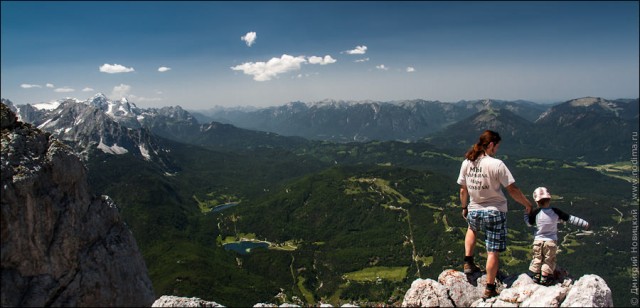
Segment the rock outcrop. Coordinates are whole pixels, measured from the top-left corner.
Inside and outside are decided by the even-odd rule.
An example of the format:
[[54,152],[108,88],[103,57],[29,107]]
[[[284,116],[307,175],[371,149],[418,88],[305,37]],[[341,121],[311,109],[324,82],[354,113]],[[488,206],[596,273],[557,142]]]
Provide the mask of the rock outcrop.
[[151,307],[224,307],[224,306],[212,301],[206,301],[196,297],[191,298],[163,295],[153,303]]
[[150,306],[155,298],[146,267],[132,234],[121,219],[116,206],[107,196],[100,197],[91,194],[87,181],[86,168],[69,147],[30,125],[17,121],[14,113],[5,104],[0,104],[1,124],[1,236],[1,306]]
[[468,277],[464,273],[454,270],[446,270],[440,274],[437,281],[430,279],[418,279],[413,282],[410,289],[406,292],[402,307],[409,307],[613,307],[611,291],[604,280],[596,275],[586,275],[574,282],[572,279],[565,277],[556,284],[551,286],[544,286],[537,284],[526,274],[504,278],[502,283],[498,283],[497,288],[500,293],[497,297],[484,300],[481,298],[486,284],[486,275],[478,274],[472,277]]

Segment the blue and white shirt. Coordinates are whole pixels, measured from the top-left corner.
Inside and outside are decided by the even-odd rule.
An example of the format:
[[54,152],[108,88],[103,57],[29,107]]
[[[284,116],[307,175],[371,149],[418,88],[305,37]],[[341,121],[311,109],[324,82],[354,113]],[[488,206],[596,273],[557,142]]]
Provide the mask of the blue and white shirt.
[[557,241],[557,224],[562,221],[568,222],[582,228],[586,228],[590,225],[584,220],[575,216],[570,215],[556,208],[549,207],[547,208],[539,208],[531,212],[531,216],[526,213],[524,215],[525,223],[529,226],[536,226],[537,228],[535,234],[534,240],[552,240]]

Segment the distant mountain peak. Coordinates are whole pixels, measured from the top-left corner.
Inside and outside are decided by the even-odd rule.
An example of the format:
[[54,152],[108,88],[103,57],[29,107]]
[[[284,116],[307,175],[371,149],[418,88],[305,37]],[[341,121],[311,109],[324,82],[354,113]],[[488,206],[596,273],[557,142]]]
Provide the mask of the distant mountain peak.
[[585,98],[580,98],[569,101],[570,106],[590,106],[596,104],[605,103],[607,102],[603,99],[598,97],[583,97]]

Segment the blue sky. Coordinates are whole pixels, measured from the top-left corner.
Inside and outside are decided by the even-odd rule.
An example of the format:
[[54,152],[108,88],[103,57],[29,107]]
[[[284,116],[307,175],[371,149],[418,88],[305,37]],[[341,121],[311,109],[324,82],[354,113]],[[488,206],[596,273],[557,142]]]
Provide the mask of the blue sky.
[[587,96],[609,98],[637,98],[639,94],[639,9],[637,1],[613,2],[433,2],[363,1],[351,2],[261,1],[257,2],[161,1],[122,2],[33,2],[1,1],[1,96],[18,104],[46,102],[67,97],[86,99],[100,91],[113,99],[124,97],[142,107],[180,106],[191,109],[204,109],[216,106],[263,106],[282,105],[292,101],[314,102],[325,99],[390,101],[409,99],[437,100],[447,102],[488,98],[510,100],[520,99],[543,103],[556,102]]

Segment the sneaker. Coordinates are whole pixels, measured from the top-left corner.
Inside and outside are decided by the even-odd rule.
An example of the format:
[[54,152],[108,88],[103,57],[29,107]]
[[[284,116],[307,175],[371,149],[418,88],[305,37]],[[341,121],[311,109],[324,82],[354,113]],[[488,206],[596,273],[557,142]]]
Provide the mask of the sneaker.
[[545,286],[549,286],[553,283],[553,279],[551,277],[545,276],[541,276],[541,277],[538,283],[541,285]]
[[539,273],[535,273],[537,274],[534,274],[532,278],[535,283],[540,284],[541,276],[541,274]]
[[499,293],[494,289],[485,288],[484,293],[482,297],[482,299],[484,299],[485,300],[499,295]]
[[479,267],[474,264],[476,263],[470,262],[465,262],[463,266],[463,270],[465,274],[472,274],[481,271]]

